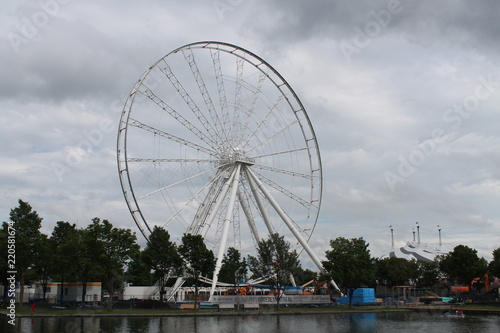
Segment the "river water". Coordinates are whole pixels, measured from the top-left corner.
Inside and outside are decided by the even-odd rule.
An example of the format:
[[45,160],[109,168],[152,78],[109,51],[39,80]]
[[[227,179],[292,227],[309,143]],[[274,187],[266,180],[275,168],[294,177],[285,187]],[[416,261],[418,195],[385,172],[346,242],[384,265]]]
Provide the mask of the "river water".
[[429,332],[463,333],[467,332],[496,333],[500,332],[500,315],[486,315],[474,314],[468,315],[464,318],[450,318],[436,312],[385,312],[381,313],[363,313],[347,314],[343,313],[325,314],[296,314],[237,316],[169,317],[84,317],[80,318],[66,317],[38,318],[17,318],[15,326],[8,324],[5,318],[0,326],[0,332],[91,333],[95,332],[116,333],[146,333],[169,332],[181,333],[185,332],[202,333],[209,332],[226,333],[263,333],[284,332],[289,333],[298,332],[302,333],[327,332]]

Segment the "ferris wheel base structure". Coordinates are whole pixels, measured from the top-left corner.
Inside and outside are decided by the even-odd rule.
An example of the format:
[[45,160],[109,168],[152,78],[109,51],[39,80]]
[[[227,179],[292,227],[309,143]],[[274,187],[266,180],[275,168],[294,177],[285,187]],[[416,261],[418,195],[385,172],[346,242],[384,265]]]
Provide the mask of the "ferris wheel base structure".
[[[307,113],[294,91],[279,73],[260,57],[240,47],[226,43],[208,41],[188,44],[172,51],[151,66],[134,85],[121,115],[118,132],[117,153],[119,175],[123,193],[130,212],[141,233],[147,239],[155,226],[164,227],[172,235],[188,234],[202,235],[207,246],[216,252],[216,264],[212,279],[211,296],[216,286],[224,255],[229,245],[245,253],[253,253],[263,236],[277,233],[294,242],[299,253],[304,251],[320,270],[324,271],[320,260],[308,244],[314,230],[321,203],[322,183],[321,161],[316,137]],[[332,280],[332,286],[338,290],[338,286]]]

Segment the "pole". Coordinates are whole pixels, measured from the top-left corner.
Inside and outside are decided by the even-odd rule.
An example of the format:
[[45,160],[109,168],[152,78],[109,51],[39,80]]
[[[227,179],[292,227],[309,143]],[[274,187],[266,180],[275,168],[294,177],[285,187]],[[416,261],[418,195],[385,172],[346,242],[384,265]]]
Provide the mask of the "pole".
[[420,239],[419,226],[417,226],[417,231],[418,241],[419,246],[420,244]]
[[395,245],[394,244],[394,238],[393,231],[394,229],[392,228],[392,224],[390,227],[391,233],[391,249],[393,250]]
[[223,223],[222,233],[219,246],[216,264],[215,269],[213,273],[212,285],[209,298],[211,302],[211,300],[215,290],[218,279],[218,277],[222,264],[223,256],[225,252],[229,228],[233,211],[234,204],[236,197],[239,182],[240,178],[240,172],[241,164],[238,164],[234,172],[234,177],[227,207],[226,208],[226,215],[225,219]]

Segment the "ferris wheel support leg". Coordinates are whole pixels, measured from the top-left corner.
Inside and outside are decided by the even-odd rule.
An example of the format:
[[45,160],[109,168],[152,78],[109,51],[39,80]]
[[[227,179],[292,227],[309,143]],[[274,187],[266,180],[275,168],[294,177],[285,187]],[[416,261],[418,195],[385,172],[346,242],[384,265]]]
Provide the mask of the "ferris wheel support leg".
[[255,199],[262,217],[268,229],[269,234],[271,234],[275,233],[275,231],[271,223],[263,204],[258,191],[253,181],[253,172],[252,175],[250,174],[251,170],[249,168],[245,166],[244,169],[247,176],[248,182],[250,186],[253,195]]
[[206,217],[210,212],[211,207],[210,202],[215,201],[219,192],[222,190],[223,185],[218,188],[218,183],[217,181],[221,174],[220,169],[213,179],[214,180],[210,187],[208,193],[202,203],[195,216],[189,228],[188,229],[188,233],[195,234],[200,234],[200,229],[203,225],[204,221],[206,221]]
[[209,300],[211,300],[214,293],[222,263],[224,253],[225,253],[228,234],[230,224],[237,192],[240,178],[240,174],[241,164],[238,164],[233,173],[234,174],[231,191],[229,198],[228,205],[226,209],[226,214],[222,230],[215,269],[213,274],[212,285],[210,293]]
[[238,199],[240,203],[250,228],[251,232],[253,235],[256,243],[260,243],[260,238],[252,215],[249,207],[248,204],[243,196],[239,190],[238,191]]
[[[313,251],[306,241],[292,223],[289,218],[281,208],[267,189],[263,186],[262,182],[258,179],[250,168],[246,168],[247,172],[250,176],[256,183],[258,187],[270,203],[293,234],[297,240],[308,254],[313,261],[320,270],[321,271],[325,271],[325,270],[321,262],[317,256]],[[338,291],[340,292],[339,288],[332,278],[331,282],[332,286]]]

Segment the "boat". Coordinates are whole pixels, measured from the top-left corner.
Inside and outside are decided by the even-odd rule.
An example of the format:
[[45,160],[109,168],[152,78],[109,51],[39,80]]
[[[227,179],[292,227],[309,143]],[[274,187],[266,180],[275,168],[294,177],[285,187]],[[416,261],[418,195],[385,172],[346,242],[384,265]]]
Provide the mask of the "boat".
[[455,310],[457,311],[449,312],[445,312],[444,315],[446,317],[461,318],[465,317],[465,315],[462,310]]

